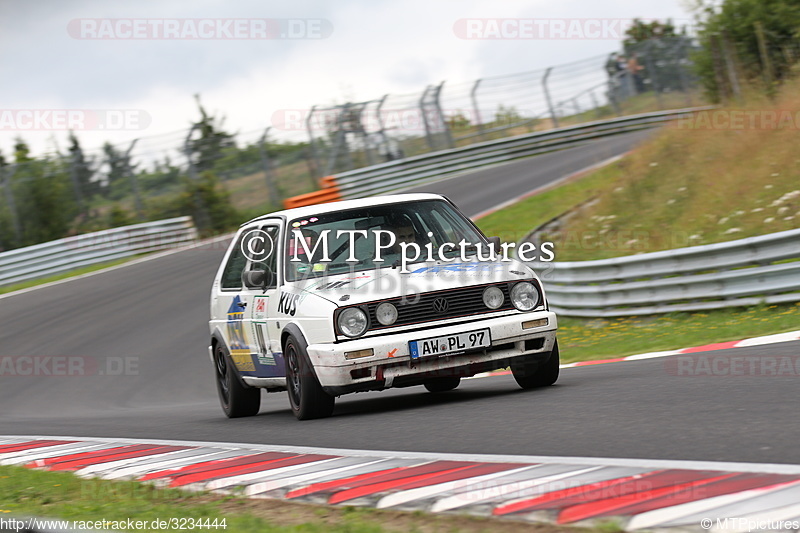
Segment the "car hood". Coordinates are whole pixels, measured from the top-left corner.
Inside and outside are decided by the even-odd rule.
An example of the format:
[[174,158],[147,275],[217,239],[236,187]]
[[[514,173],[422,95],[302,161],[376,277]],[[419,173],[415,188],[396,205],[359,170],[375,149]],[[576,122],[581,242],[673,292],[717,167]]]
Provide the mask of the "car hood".
[[408,266],[409,273],[401,273],[399,268],[389,267],[335,275],[330,275],[294,282],[295,287],[310,296],[320,297],[342,306],[429,292],[499,282],[538,278],[533,270],[520,261],[503,261],[439,262],[417,263]]

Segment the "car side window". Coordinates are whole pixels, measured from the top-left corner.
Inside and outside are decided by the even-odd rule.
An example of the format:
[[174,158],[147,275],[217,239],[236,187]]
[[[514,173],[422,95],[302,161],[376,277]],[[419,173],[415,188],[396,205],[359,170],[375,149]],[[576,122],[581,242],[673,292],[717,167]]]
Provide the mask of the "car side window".
[[[279,245],[278,234],[279,236],[279,226],[269,225],[271,226],[262,226],[259,229],[267,233],[273,244],[271,253],[262,261],[252,265],[253,270],[262,268],[261,265],[266,265],[271,272],[273,273],[272,284],[269,288],[273,288],[277,286],[277,275],[278,273],[277,258],[279,254],[277,248]],[[258,248],[256,252],[263,252],[263,248]]]
[[221,280],[221,288],[231,290],[242,288],[242,273],[247,263],[247,260],[242,251],[241,243],[244,235],[243,233],[237,240],[229,258],[222,273]]

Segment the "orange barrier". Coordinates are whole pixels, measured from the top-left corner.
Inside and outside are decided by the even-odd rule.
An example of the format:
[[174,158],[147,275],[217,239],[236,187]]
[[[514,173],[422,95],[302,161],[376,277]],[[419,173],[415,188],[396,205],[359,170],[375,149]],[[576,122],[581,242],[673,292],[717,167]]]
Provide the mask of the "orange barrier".
[[320,180],[321,186],[320,190],[288,198],[284,200],[284,207],[288,209],[338,201],[343,199],[336,183],[335,176],[326,176]]

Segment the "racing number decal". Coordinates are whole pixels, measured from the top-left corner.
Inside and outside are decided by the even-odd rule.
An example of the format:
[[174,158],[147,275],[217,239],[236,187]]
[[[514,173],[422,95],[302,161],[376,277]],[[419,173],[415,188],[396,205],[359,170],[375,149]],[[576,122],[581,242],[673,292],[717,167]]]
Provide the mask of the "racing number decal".
[[264,320],[267,316],[267,309],[268,297],[264,296],[255,296],[253,303],[253,314],[252,318],[255,320]]

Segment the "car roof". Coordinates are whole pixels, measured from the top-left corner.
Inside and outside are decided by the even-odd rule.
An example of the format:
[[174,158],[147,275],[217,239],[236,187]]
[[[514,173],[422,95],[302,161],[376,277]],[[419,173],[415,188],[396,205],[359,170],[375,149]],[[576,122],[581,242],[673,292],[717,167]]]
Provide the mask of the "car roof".
[[400,194],[370,197],[366,198],[350,200],[346,200],[288,209],[265,214],[255,218],[241,225],[244,226],[266,218],[285,217],[288,219],[300,218],[332,212],[356,208],[383,205],[395,203],[419,201],[424,200],[447,200],[442,196],[437,194],[427,193],[408,193],[406,194]]

